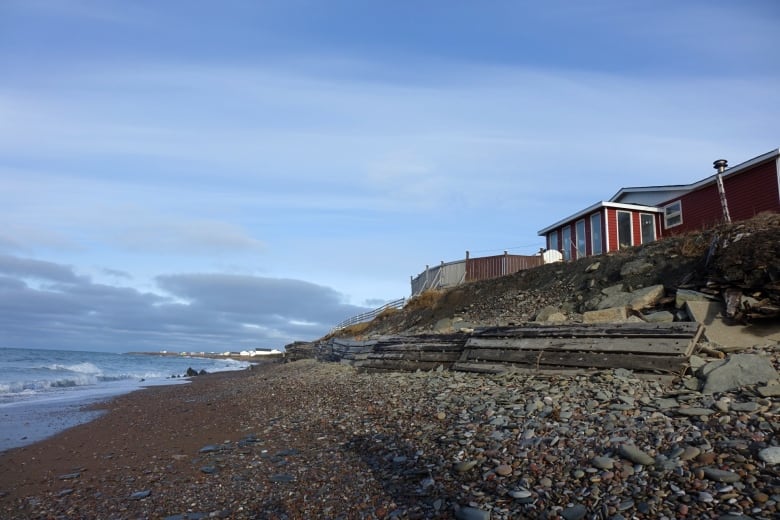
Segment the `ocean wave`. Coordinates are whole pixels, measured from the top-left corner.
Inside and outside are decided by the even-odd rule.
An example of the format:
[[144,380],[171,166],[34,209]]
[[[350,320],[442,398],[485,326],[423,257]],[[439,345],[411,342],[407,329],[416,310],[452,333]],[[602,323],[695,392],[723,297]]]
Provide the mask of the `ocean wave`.
[[48,365],[42,368],[54,371],[65,371],[78,373],[99,375],[103,373],[102,370],[92,363],[88,362],[81,362],[79,363],[66,365],[62,364],[56,364]]

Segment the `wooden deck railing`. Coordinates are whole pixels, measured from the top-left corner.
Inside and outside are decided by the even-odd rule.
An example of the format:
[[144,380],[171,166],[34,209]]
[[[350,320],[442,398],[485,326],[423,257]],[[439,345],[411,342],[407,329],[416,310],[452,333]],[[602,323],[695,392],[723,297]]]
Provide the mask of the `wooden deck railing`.
[[402,298],[389,302],[378,308],[368,312],[364,313],[345,319],[334,327],[333,330],[339,330],[354,324],[371,321],[382,312],[390,308],[402,308],[405,303],[405,298]]

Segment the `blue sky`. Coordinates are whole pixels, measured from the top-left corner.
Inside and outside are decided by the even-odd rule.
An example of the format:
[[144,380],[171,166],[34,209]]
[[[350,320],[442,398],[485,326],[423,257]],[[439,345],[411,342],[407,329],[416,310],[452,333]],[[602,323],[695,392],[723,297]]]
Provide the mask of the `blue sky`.
[[780,72],[771,63],[780,43],[780,4],[774,1],[467,1],[387,2],[360,1],[0,0],[0,347],[83,348],[93,350],[221,350],[281,346],[293,340],[318,338],[339,320],[409,293],[409,279],[428,264],[499,253],[534,254],[543,244],[536,231],[627,186],[689,183],[712,174],[711,161],[724,156],[733,165],[778,147]]

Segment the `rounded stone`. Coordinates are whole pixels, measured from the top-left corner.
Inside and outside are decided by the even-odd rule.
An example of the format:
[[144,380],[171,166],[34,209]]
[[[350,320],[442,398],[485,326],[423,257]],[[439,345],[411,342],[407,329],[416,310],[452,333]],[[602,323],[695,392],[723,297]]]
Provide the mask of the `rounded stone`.
[[780,463],[780,447],[769,447],[763,449],[759,451],[758,456],[764,462],[771,465],[775,465]]

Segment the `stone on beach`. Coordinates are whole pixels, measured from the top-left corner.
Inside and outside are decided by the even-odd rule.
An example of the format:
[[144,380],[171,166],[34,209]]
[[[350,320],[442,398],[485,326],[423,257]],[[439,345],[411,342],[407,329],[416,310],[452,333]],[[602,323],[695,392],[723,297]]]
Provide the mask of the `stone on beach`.
[[637,464],[644,465],[654,465],[655,459],[633,444],[624,444],[619,447],[619,454],[623,457]]

